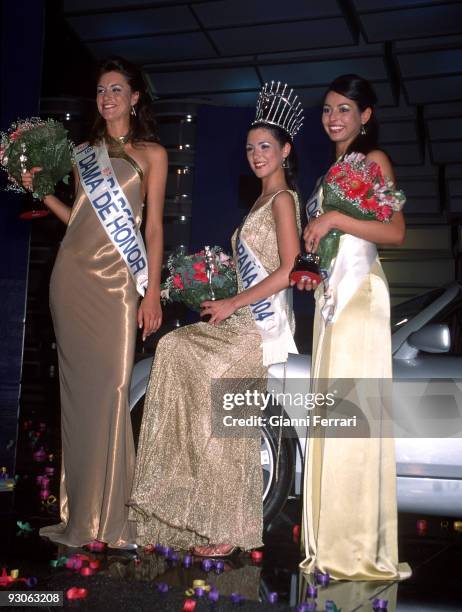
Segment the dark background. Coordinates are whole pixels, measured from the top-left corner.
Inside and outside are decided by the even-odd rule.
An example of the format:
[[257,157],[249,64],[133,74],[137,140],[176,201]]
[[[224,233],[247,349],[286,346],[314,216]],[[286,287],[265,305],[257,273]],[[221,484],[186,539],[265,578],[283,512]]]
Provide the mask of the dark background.
[[[462,3],[449,0],[328,0],[317,2],[298,0],[30,0],[0,2],[1,32],[1,90],[0,129],[5,130],[12,120],[38,114],[63,121],[76,143],[84,138],[94,114],[94,73],[100,59],[116,52],[142,66],[158,116],[161,138],[169,153],[169,171],[164,219],[166,256],[181,244],[189,250],[212,242],[224,245],[251,201],[252,185],[242,146],[258,90],[266,80],[279,79],[297,89],[305,109],[305,127],[296,142],[300,158],[300,186],[304,198],[328,163],[328,142],[319,125],[319,110],[326,87],[336,75],[353,71],[371,80],[378,93],[382,145],[394,161],[398,182],[409,198],[405,209],[408,231],[406,242],[400,249],[382,249],[381,256],[390,284],[393,304],[461,277],[462,146]],[[48,306],[48,280],[64,227],[51,216],[32,222],[18,220],[18,212],[32,205],[29,198],[0,192],[0,288],[0,421],[0,464],[13,470],[19,399],[23,416],[57,412],[57,360]],[[310,300],[296,296],[300,330],[310,329]],[[184,309],[169,308],[163,332],[190,319]],[[138,358],[154,350],[155,340],[138,349]],[[301,333],[305,351],[309,344],[309,334]]]

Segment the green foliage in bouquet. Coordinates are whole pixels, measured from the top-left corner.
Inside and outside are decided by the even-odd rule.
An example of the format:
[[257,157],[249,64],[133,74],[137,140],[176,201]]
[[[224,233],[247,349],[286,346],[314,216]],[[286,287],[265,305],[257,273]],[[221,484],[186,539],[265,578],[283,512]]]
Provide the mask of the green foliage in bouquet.
[[173,254],[168,258],[167,266],[170,274],[161,287],[161,297],[164,302],[181,302],[193,310],[200,311],[200,303],[211,299],[210,279],[214,295],[217,300],[233,296],[237,291],[237,282],[234,261],[230,256],[224,253],[222,248],[218,246],[210,247],[212,262],[207,264],[204,250],[197,253],[186,255],[180,251]]
[[[355,219],[379,221],[385,223],[390,222],[394,212],[401,210],[405,202],[404,192],[395,189],[391,181],[384,178],[379,165],[374,162],[368,162],[362,153],[351,153],[332,166],[328,172],[323,182],[323,212],[338,211]],[[322,270],[328,271],[333,258],[337,256],[342,231],[334,229],[321,239],[317,253],[320,259],[320,266]]]
[[0,133],[0,162],[3,169],[7,172],[10,183],[6,189],[21,193],[27,193],[21,183],[22,168],[42,167],[42,171],[38,172],[34,175],[34,191],[32,195],[36,198],[41,199],[45,196],[54,192],[57,183],[62,180],[67,181],[68,176],[72,169],[72,151],[73,145],[68,138],[68,132],[61,123],[52,119],[44,120],[40,118],[34,117],[30,119],[18,121],[12,124],[8,131]]

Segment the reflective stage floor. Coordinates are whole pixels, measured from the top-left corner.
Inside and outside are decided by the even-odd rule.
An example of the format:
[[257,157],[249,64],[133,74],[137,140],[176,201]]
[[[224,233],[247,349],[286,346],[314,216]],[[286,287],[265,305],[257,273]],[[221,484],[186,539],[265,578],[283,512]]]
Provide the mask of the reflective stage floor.
[[[400,560],[409,562],[413,571],[412,577],[400,583],[331,582],[326,586],[317,585],[316,597],[308,597],[310,589],[305,577],[298,571],[301,499],[290,498],[283,511],[266,529],[260,559],[242,553],[225,560],[216,567],[210,567],[195,558],[187,568],[182,555],[177,559],[160,551],[138,550],[134,553],[107,549],[100,552],[59,546],[39,537],[38,528],[58,522],[57,498],[59,482],[59,422],[57,416],[48,423],[22,419],[17,452],[17,477],[6,482],[0,469],[0,587],[0,608],[8,601],[8,595],[17,590],[23,595],[48,591],[62,592],[64,608],[110,612],[123,611],[169,611],[202,612],[266,610],[369,611],[373,609],[424,612],[447,610],[462,611],[462,508],[460,520],[404,514],[399,515],[399,540]],[[342,514],[342,500],[338,499],[338,521],[347,520]],[[41,609],[58,609],[47,605],[43,596]],[[204,589],[196,594],[190,590],[195,586]],[[70,594],[82,598],[66,599],[70,588]],[[27,605],[11,609],[28,609]]]
[[[169,559],[162,553],[140,550],[135,553],[121,552],[109,549],[99,552],[57,546],[38,536],[38,527],[56,521],[56,505],[51,497],[42,502],[35,478],[25,476],[17,484],[16,491],[0,492],[1,543],[0,562],[5,571],[0,581],[0,596],[12,591],[32,592],[59,591],[64,592],[64,607],[85,610],[131,611],[234,610],[302,610],[301,603],[307,604],[304,609],[354,611],[380,609],[411,611],[462,610],[462,534],[459,530],[460,524],[451,519],[400,514],[400,559],[411,564],[414,576],[402,583],[332,582],[325,587],[318,585],[316,598],[307,597],[307,583],[298,570],[299,548],[297,535],[301,509],[300,499],[288,499],[284,512],[269,527],[265,534],[261,563],[247,554],[238,554],[224,561],[223,567],[207,569],[198,558],[187,568],[181,560]],[[203,580],[206,589],[203,596],[191,595],[194,580]],[[66,600],[66,592],[75,586],[74,595],[84,594],[80,589],[87,589],[87,595],[81,599]],[[17,581],[11,581],[11,570],[18,570]],[[339,521],[343,520],[340,499],[338,509]]]

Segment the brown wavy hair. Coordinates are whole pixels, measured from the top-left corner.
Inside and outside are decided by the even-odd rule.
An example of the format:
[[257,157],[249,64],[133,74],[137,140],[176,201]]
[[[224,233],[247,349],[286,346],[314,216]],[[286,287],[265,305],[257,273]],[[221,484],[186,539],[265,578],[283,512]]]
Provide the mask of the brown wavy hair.
[[[102,61],[97,74],[97,81],[104,74],[112,71],[120,73],[124,76],[133,92],[139,92],[139,100],[135,106],[136,116],[130,113],[130,120],[129,141],[134,144],[143,142],[159,142],[157,124],[153,110],[151,100],[147,92],[147,88],[140,69],[135,65],[121,57],[115,56]],[[94,144],[103,140],[106,135],[106,123],[102,116],[98,112],[90,132],[90,142]]]

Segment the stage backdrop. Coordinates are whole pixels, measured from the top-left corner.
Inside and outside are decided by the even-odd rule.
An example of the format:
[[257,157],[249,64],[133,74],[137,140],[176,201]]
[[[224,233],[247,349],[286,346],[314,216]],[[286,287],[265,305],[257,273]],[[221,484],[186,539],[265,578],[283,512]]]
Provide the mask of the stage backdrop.
[[[6,184],[2,175],[0,185],[0,388],[0,466],[6,466],[10,474],[14,474],[14,464],[24,332],[25,306],[26,302],[30,223],[18,219],[21,196],[5,193],[2,189]],[[13,120],[38,115],[40,93],[44,11],[44,0],[15,0],[0,2],[1,34],[0,75],[1,88],[0,129],[5,131]]]
[[[222,246],[230,252],[230,237],[259,194],[259,185],[248,165],[245,152],[245,145],[248,128],[254,118],[255,108],[243,108],[204,106],[199,109],[197,120],[196,145],[190,251],[200,250],[206,244]],[[302,129],[294,140],[299,162],[298,181],[303,204],[311,192],[317,178],[324,173],[329,164],[331,152],[330,144],[321,125],[321,108],[304,110],[305,120]],[[313,308],[312,296],[294,290],[294,306],[297,317],[298,329],[296,337],[300,352],[309,352],[311,344],[311,320]]]

